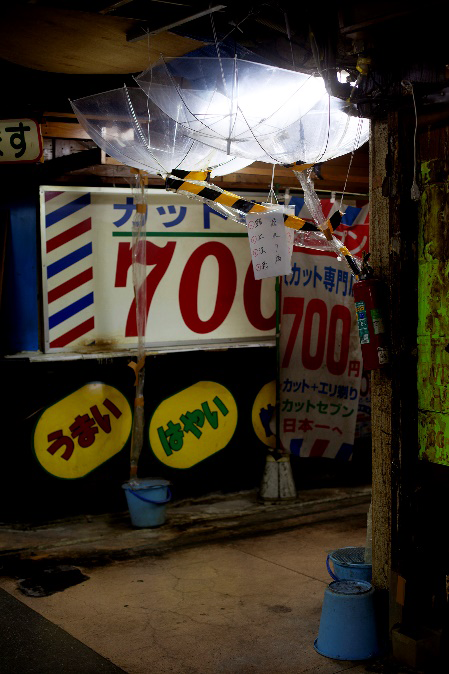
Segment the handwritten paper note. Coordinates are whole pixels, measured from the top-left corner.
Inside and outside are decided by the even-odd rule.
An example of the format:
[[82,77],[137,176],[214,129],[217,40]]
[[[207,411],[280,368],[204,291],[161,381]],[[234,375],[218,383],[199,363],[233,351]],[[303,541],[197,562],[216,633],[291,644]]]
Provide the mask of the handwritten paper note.
[[287,229],[284,224],[283,213],[271,212],[248,214],[246,220],[255,280],[271,277],[279,276],[291,273],[291,246],[287,237]]

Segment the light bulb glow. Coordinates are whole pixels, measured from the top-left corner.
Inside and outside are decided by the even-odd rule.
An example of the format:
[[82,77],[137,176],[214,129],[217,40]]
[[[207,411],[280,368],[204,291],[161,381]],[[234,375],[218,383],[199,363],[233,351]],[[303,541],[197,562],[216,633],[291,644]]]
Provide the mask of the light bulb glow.
[[[161,62],[139,75],[136,80],[152,102],[173,119],[177,120],[183,133],[192,138],[229,154],[252,160],[280,163],[290,163],[300,160],[307,162],[322,161],[352,151],[357,134],[359,118],[347,116],[345,108],[346,103],[327,94],[323,79],[284,69],[238,59],[197,57],[183,57]],[[368,119],[361,122],[360,145],[368,139]]]

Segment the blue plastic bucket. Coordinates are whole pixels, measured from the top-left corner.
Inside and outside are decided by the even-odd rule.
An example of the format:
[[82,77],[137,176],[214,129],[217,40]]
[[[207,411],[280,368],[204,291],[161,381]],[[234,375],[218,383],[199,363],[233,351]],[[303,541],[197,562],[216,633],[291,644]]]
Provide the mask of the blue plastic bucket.
[[370,584],[364,581],[350,580],[332,582],[325,591],[318,636],[314,643],[315,650],[320,654],[329,658],[343,660],[367,660],[380,654],[379,645],[373,598],[374,590]]
[[[336,550],[328,554],[326,561],[326,567],[331,577],[334,581],[343,580],[359,580],[371,582],[372,578],[372,565],[365,563],[365,547],[344,547]],[[331,568],[330,561],[333,565],[333,572]]]
[[163,479],[156,479],[145,478],[141,479],[133,480],[131,485],[129,482],[122,485],[125,492],[132,524],[136,527],[145,528],[161,526],[165,523],[166,515],[166,506],[171,498],[171,494],[168,481]]

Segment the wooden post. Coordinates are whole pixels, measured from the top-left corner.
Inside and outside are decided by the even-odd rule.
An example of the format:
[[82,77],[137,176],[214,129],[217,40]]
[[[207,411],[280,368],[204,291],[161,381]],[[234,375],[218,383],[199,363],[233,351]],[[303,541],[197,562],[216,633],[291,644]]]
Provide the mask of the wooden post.
[[388,114],[388,119],[373,121],[371,135],[370,188],[371,262],[377,274],[387,285],[391,365],[372,373],[373,455],[373,581],[378,590],[390,591],[390,626],[403,620],[401,594],[410,599],[415,593],[417,578],[414,554],[415,516],[415,501],[418,449],[417,426],[417,258],[418,204],[410,198],[413,178],[414,118],[410,109]]
[[[391,435],[391,413],[392,391],[391,373],[388,368],[372,371],[371,378],[372,410],[372,486],[373,548],[372,552],[373,572],[373,582],[376,588],[385,590],[389,589],[391,564],[391,527],[392,493],[391,464],[392,458]],[[389,284],[390,277],[390,226],[389,199],[382,195],[382,190],[386,177],[386,162],[388,154],[388,122],[383,121],[372,121],[370,139],[370,242],[371,258],[370,263],[374,268],[377,276]]]

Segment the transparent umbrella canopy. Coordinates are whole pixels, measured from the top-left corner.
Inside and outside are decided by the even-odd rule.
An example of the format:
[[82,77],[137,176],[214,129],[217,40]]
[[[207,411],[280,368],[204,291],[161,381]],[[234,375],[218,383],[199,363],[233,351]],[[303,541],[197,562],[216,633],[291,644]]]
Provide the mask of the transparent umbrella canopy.
[[183,132],[191,138],[234,156],[271,163],[318,163],[350,152],[368,139],[369,121],[348,115],[348,104],[327,94],[322,78],[236,58],[181,57],[168,60],[164,59],[134,78],[150,100],[179,125]]
[[212,176],[229,174],[246,166],[252,161],[245,158],[235,158],[217,149],[206,145],[182,133],[178,123],[168,116],[146,96],[140,87],[129,88],[125,87],[71,101],[72,107],[80,123],[97,145],[108,154],[126,165],[152,173],[168,174],[174,169],[181,169],[190,171],[212,169]]

